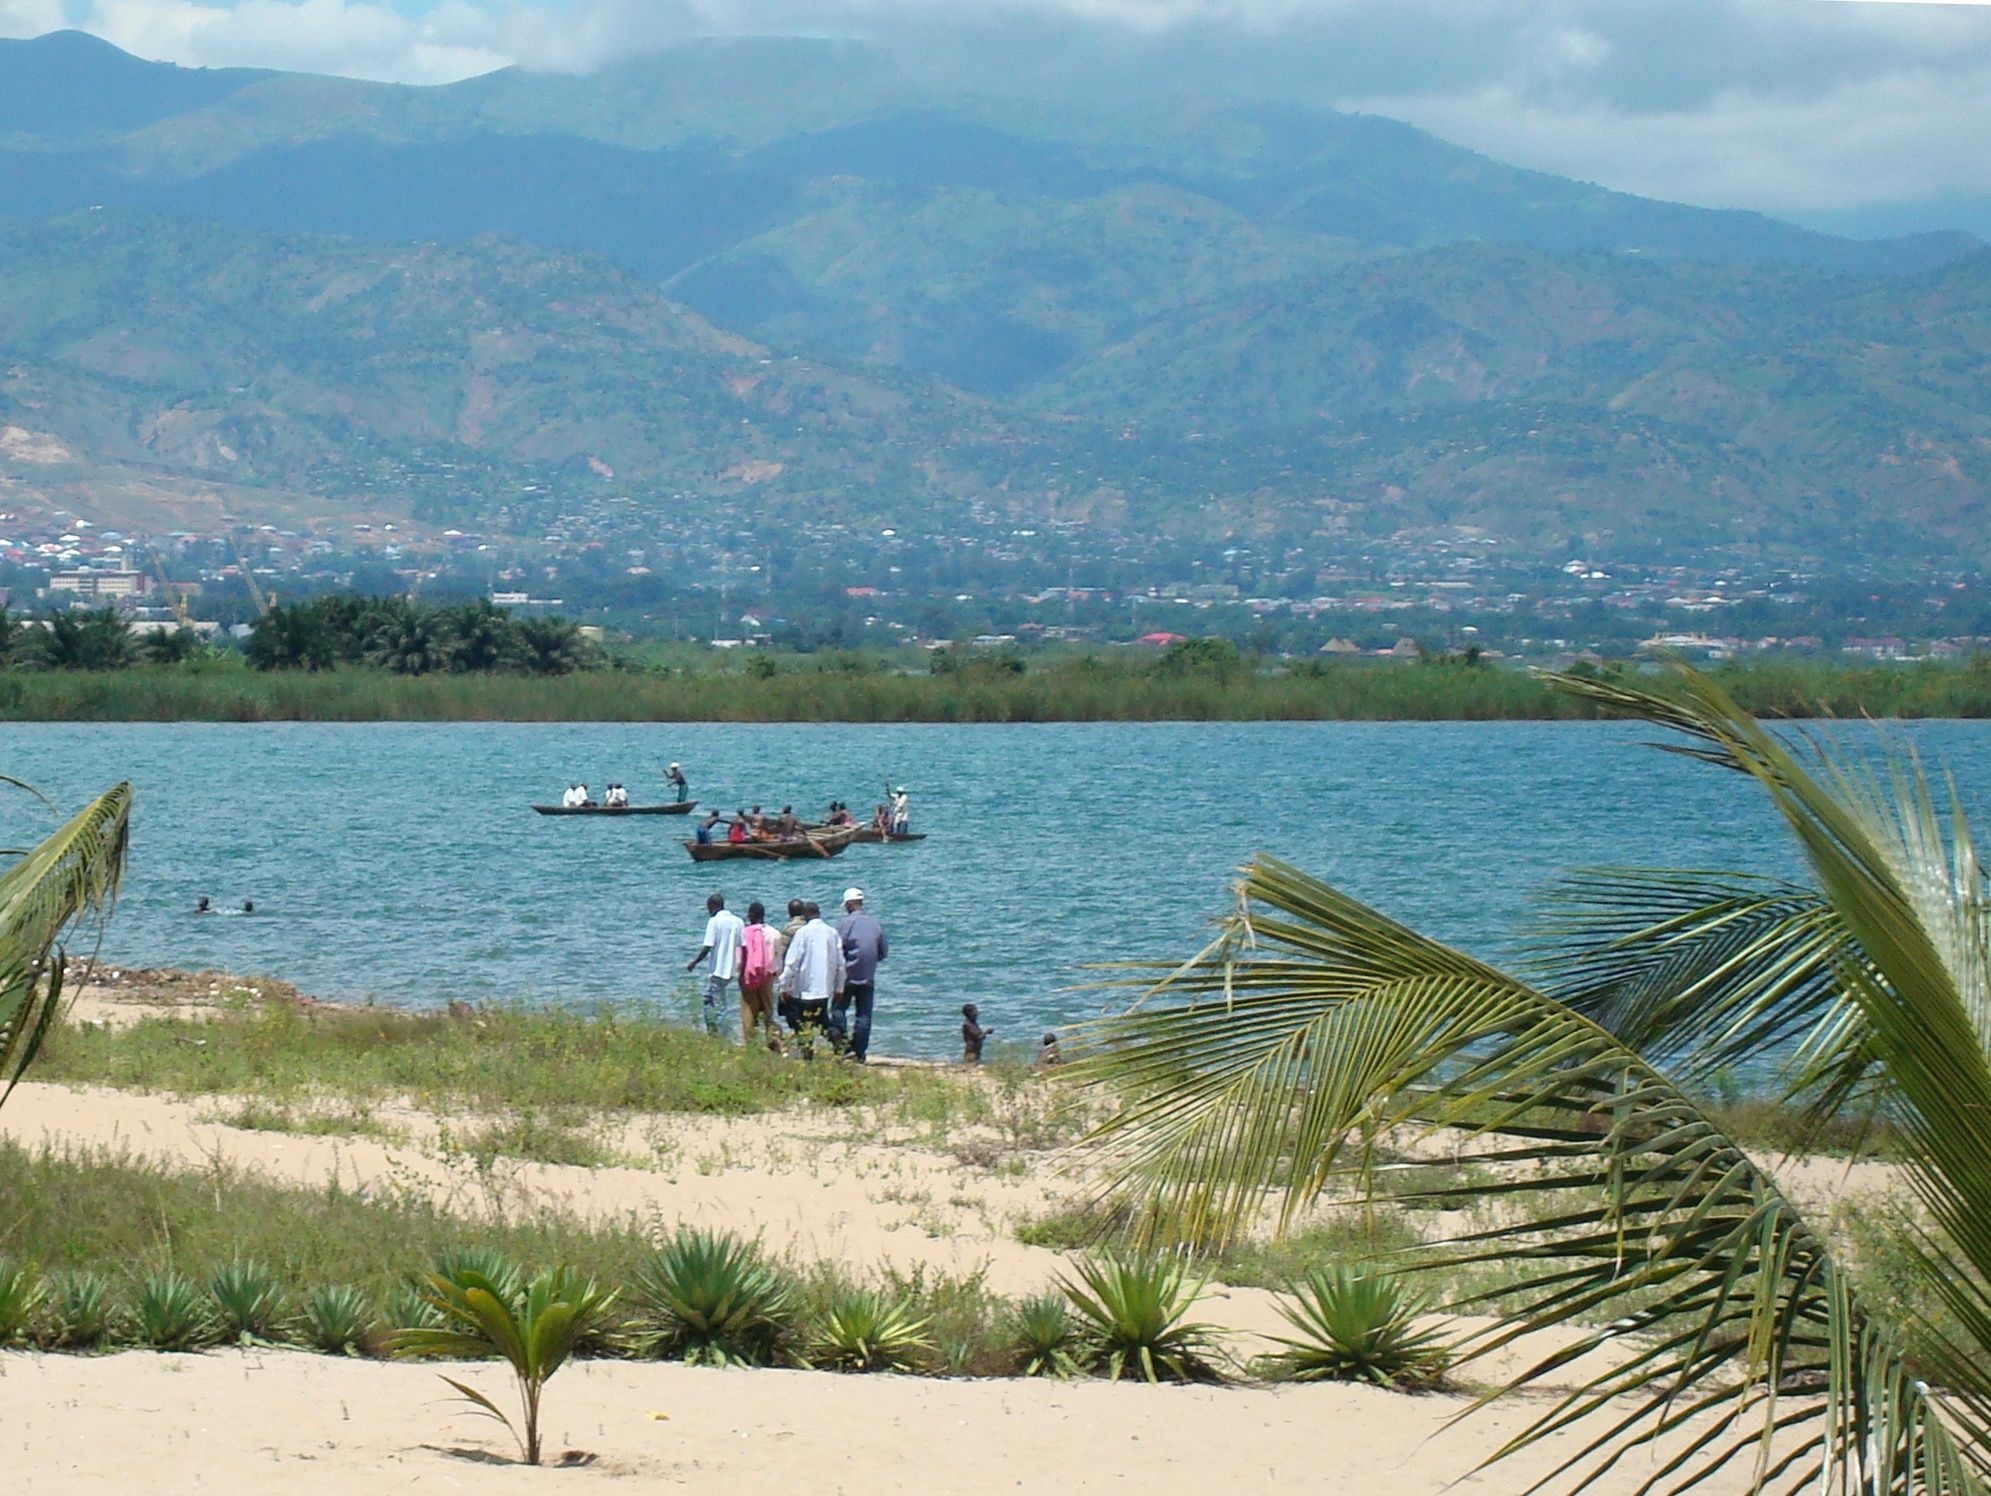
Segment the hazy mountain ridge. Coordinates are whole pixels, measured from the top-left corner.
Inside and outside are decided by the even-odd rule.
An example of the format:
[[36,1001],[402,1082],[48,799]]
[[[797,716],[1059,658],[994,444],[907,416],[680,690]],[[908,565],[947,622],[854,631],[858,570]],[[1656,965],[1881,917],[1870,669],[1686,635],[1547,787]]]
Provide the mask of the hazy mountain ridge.
[[[536,528],[557,505],[514,498],[550,475],[583,494],[665,490],[868,514],[978,507],[1141,530],[1158,525],[1308,536],[1469,522],[1544,548],[1589,538],[1664,547],[1739,536],[1812,549],[1895,518],[1887,543],[1985,546],[1967,516],[1991,494],[1991,435],[1981,403],[1991,259],[1960,234],[1862,244],[1739,213],[1653,202],[1500,164],[1389,120],[1203,101],[1055,109],[1039,98],[938,97],[852,43],[705,44],[577,80],[510,71],[433,90],[254,72],[193,73],[140,62],[84,37],[0,44],[0,172],[16,222],[0,231],[0,423],[46,433],[92,464],[324,495],[396,493],[429,514]],[[123,91],[122,111],[90,116],[86,97]]]

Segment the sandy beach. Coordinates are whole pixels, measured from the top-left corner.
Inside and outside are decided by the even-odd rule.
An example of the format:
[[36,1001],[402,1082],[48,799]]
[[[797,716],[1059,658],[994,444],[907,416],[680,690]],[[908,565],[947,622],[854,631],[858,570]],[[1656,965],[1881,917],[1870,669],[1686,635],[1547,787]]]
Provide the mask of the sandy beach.
[[[285,1351],[228,1349],[189,1355],[6,1353],[7,1453],[43,1492],[246,1490],[506,1490],[553,1481],[616,1481],[717,1491],[1297,1490],[1353,1493],[1523,1490],[1582,1445],[1557,1440],[1484,1473],[1475,1467],[1547,1404],[1520,1398],[1453,1424],[1469,1399],[1338,1385],[1175,1387],[703,1369],[618,1361],[576,1363],[548,1389],[548,1450],[582,1450],[587,1463],[559,1472],[516,1469],[509,1435],[455,1406],[432,1368]],[[983,1275],[991,1293],[1041,1293],[1068,1264],[1063,1254],[1016,1240],[1015,1224],[1068,1198],[1088,1181],[1067,1158],[1047,1153],[990,1169],[968,1148],[950,1152],[856,1129],[846,1114],[626,1117],[601,1124],[620,1162],[591,1168],[508,1159],[495,1169],[452,1154],[437,1117],[412,1106],[381,1108],[374,1119],[388,1136],[322,1136],[232,1125],[217,1099],[27,1082],[0,1112],[0,1135],[30,1146],[107,1149],[197,1170],[221,1161],[279,1182],[354,1191],[415,1190],[468,1221],[543,1213],[643,1222],[660,1233],[683,1221],[756,1235],[793,1258]],[[1281,1326],[1269,1291],[1212,1284],[1194,1316],[1224,1329],[1240,1361]],[[135,1004],[115,990],[87,992],[75,1016],[83,1022],[124,1022]],[[510,1391],[499,1367],[469,1367],[468,1377],[502,1400]],[[1598,1489],[1629,1492],[1652,1470],[1641,1458]],[[197,1015],[198,990],[169,1005]],[[1827,1171],[1820,1189],[1847,1187]]]

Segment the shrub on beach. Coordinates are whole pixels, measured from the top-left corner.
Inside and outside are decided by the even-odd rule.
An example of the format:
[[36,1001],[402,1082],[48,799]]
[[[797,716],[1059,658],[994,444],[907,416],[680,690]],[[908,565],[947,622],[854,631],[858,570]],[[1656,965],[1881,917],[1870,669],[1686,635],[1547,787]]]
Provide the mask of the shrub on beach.
[[81,1271],[51,1275],[42,1342],[53,1348],[84,1350],[95,1348],[109,1338],[114,1327],[114,1310],[109,1282],[100,1273]]
[[238,1259],[215,1270],[209,1281],[209,1291],[216,1305],[219,1331],[222,1338],[244,1343],[275,1341],[279,1336],[288,1298],[272,1272],[260,1262]]
[[26,1334],[37,1317],[46,1296],[46,1289],[39,1275],[31,1265],[22,1264],[7,1256],[0,1256],[0,1347]]
[[189,1277],[176,1271],[166,1270],[147,1275],[137,1286],[132,1305],[134,1333],[139,1344],[156,1350],[175,1351],[197,1349],[214,1341],[216,1326],[202,1289]]
[[1024,1377],[1055,1377],[1061,1379],[1083,1375],[1082,1349],[1068,1300],[1056,1294],[1044,1294],[1012,1306],[1004,1324],[1006,1348],[1012,1368]]
[[854,1372],[913,1372],[919,1369],[919,1359],[934,1349],[929,1333],[930,1321],[907,1302],[873,1289],[849,1289],[831,1300],[815,1328],[810,1360],[825,1367]]
[[364,1354],[374,1334],[375,1322],[371,1303],[364,1291],[353,1285],[321,1285],[308,1292],[303,1299],[300,1314],[300,1332],[306,1344],[326,1354],[357,1356]]
[[788,1346],[795,1326],[796,1302],[793,1288],[753,1243],[729,1233],[681,1227],[672,1239],[637,1270],[630,1294],[637,1311],[637,1330],[653,1353],[698,1365],[763,1365],[781,1359],[796,1359]]
[[1180,1260],[1157,1256],[1137,1257],[1108,1252],[1076,1264],[1077,1281],[1063,1280],[1064,1292],[1082,1320],[1082,1340],[1090,1365],[1109,1380],[1136,1378],[1151,1382],[1203,1382],[1221,1380],[1215,1361],[1219,1349],[1212,1328],[1184,1318],[1204,1286],[1201,1280],[1191,1281]]
[[1267,1368],[1279,1378],[1297,1381],[1363,1381],[1385,1388],[1428,1389],[1441,1381],[1450,1362],[1441,1331],[1417,1324],[1424,1304],[1389,1274],[1342,1267],[1313,1273],[1292,1285],[1290,1301],[1277,1306],[1297,1337],[1275,1337],[1284,1349],[1268,1359]]

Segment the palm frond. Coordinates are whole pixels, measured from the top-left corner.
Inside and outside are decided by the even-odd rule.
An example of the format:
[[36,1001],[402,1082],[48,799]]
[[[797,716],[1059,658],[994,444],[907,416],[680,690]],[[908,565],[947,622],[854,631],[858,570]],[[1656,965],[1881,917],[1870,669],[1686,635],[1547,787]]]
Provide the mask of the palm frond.
[[[1285,864],[1261,857],[1243,871],[1238,910],[1215,946],[1171,977],[1147,1009],[1095,1024],[1071,1073],[1123,1103],[1093,1141],[1117,1152],[1120,1184],[1149,1202],[1138,1218],[1152,1238],[1168,1231],[1204,1248],[1228,1243],[1270,1208],[1282,1226],[1336,1184],[1373,1172],[1371,1142],[1395,1128],[1448,1129],[1480,1150],[1461,1161],[1493,1170],[1507,1211],[1500,1224],[1425,1248],[1420,1268],[1497,1272],[1499,1286],[1461,1295],[1460,1308],[1500,1298],[1500,1319],[1460,1347],[1462,1362],[1481,1361],[1545,1331],[1565,1344],[1522,1368],[1500,1391],[1579,1376],[1503,1453],[1581,1424],[1600,1431],[1543,1483],[1584,1485],[1635,1449],[1668,1451],[1644,1489],[1681,1490],[1717,1471],[1744,1469],[1751,1489],[1829,1488],[1880,1468],[1917,1490],[1977,1490],[1980,1474],[1946,1418],[1978,1435],[1965,1409],[1943,1406],[1907,1372],[1894,1332],[1868,1315],[1840,1264],[1762,1168],[1631,1046],[1560,1000],[1414,932]],[[1832,1368],[1825,1397],[1795,1401],[1778,1392],[1790,1376]]]
[[1865,960],[1833,906],[1814,889],[1785,881],[1732,873],[1664,870],[1581,869],[1556,881],[1545,896],[1527,969],[1539,985],[1664,1067],[1685,1089],[1700,1089],[1725,1072],[1767,1071],[1781,1075],[1786,1099],[1809,1094],[1820,1112],[1837,1112],[1874,1072],[1862,1011],[1842,989],[1841,971]]
[[59,1008],[63,989],[63,953],[60,947],[66,932],[89,917],[106,917],[117,896],[128,848],[131,786],[122,782],[100,796],[0,874],[0,1074],[6,1078],[0,1101],[4,1101],[38,1050]]

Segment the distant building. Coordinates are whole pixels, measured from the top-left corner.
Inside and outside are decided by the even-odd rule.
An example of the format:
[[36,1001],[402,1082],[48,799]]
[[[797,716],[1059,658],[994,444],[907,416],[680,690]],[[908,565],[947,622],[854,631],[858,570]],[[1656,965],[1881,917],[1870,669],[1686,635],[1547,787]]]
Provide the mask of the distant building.
[[50,592],[70,592],[80,597],[102,600],[136,597],[145,590],[145,574],[136,570],[76,570],[55,572],[50,575],[48,586]]
[[1320,654],[1340,656],[1355,656],[1361,653],[1360,647],[1351,640],[1344,638],[1334,638],[1322,645],[1319,650]]

